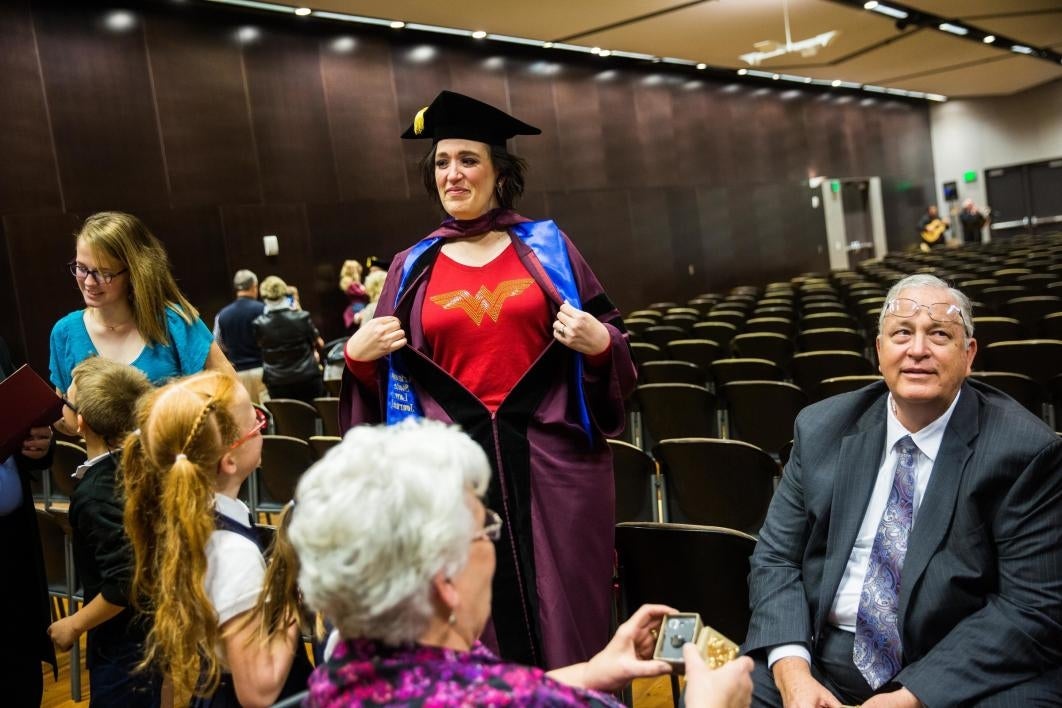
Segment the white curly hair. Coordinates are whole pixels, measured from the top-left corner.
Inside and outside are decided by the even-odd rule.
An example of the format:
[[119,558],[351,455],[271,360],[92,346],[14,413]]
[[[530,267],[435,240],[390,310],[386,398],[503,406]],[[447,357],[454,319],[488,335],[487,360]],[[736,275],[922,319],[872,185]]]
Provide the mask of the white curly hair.
[[431,581],[437,573],[454,576],[466,563],[476,524],[465,494],[484,495],[491,474],[488,460],[481,447],[456,427],[428,420],[410,420],[395,426],[361,426],[351,429],[342,440],[304,474],[298,485],[289,535],[300,561],[299,584],[308,607],[321,612],[335,624],[344,638],[371,638],[391,645],[417,640],[427,628],[432,614]]

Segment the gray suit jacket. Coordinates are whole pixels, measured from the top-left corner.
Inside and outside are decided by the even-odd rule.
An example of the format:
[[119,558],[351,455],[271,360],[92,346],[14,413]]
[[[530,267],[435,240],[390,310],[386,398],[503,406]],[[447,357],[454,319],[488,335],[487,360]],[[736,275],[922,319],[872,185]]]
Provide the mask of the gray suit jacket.
[[[899,599],[905,666],[896,678],[930,708],[975,704],[982,697],[1030,679],[1062,663],[1062,439],[1018,404],[989,386],[967,380],[947,429],[908,544]],[[784,643],[805,643],[813,656],[868,503],[884,450],[887,388],[879,383],[807,407],[797,417],[792,455],[772,503],[752,559],[749,583],[752,618],[744,649],[751,653]]]

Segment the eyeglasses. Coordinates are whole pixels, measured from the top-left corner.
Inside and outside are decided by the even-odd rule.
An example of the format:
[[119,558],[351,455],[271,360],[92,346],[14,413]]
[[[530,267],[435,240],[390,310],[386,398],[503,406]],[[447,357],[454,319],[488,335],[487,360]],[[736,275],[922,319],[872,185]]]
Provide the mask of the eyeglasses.
[[933,303],[926,305],[908,298],[896,298],[884,304],[885,315],[890,315],[907,318],[916,316],[920,309],[926,309],[931,319],[936,322],[943,323],[955,323],[964,324],[965,320],[961,308],[954,304],[943,302]]
[[127,268],[116,272],[104,271],[96,269],[90,269],[81,264],[76,261],[71,261],[68,265],[70,273],[78,280],[84,281],[90,274],[96,282],[108,285],[118,276],[127,272]]
[[478,531],[473,537],[473,541],[484,539],[488,539],[493,542],[497,542],[500,538],[503,525],[503,521],[498,513],[489,509],[485,509],[485,522],[483,528]]
[[70,409],[73,413],[77,414],[78,410],[77,406],[71,402],[65,397],[60,397],[64,405]]
[[268,418],[264,411],[256,407],[254,409],[255,413],[256,423],[249,431],[239,438],[230,446],[230,450],[234,450],[249,440],[268,426]]

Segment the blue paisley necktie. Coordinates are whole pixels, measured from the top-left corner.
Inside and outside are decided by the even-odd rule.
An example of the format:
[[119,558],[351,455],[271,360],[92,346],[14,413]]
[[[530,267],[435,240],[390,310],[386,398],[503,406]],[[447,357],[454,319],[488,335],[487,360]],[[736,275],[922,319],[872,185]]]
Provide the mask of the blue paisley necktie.
[[867,574],[862,588],[858,609],[853,650],[853,661],[869,685],[876,690],[897,674],[901,667],[902,646],[898,618],[898,598],[903,566],[913,519],[913,506],[915,483],[915,460],[918,449],[909,435],[896,442],[898,458],[891,490],[873,542]]

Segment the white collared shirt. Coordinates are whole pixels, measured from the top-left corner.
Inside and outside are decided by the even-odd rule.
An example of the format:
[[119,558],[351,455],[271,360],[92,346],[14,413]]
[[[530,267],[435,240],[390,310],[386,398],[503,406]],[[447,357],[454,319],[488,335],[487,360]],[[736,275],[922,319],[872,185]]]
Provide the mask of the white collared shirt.
[[[266,567],[260,550],[254,542],[237,533],[217,528],[211,535],[206,545],[207,570],[204,582],[206,593],[218,614],[219,627],[234,617],[253,608],[262,585]],[[240,500],[220,494],[215,494],[215,510],[244,527],[251,528],[249,509]]]
[[90,468],[100,462],[114,454],[114,451],[108,451],[91,459],[78,466],[70,477],[81,480]]
[[[827,619],[830,624],[845,631],[854,632],[862,587],[869,567],[871,549],[892,488],[898,456],[895,444],[909,434],[917,449],[915,456],[915,482],[913,522],[916,518],[949,422],[961,394],[961,389],[944,413],[931,423],[916,433],[908,432],[895,415],[893,398],[891,392],[886,403],[887,416],[885,444],[882,459],[867,507],[843,575],[832,603]],[[810,663],[811,657],[806,647],[800,643],[775,646],[768,654],[768,666],[787,656],[800,656]]]

